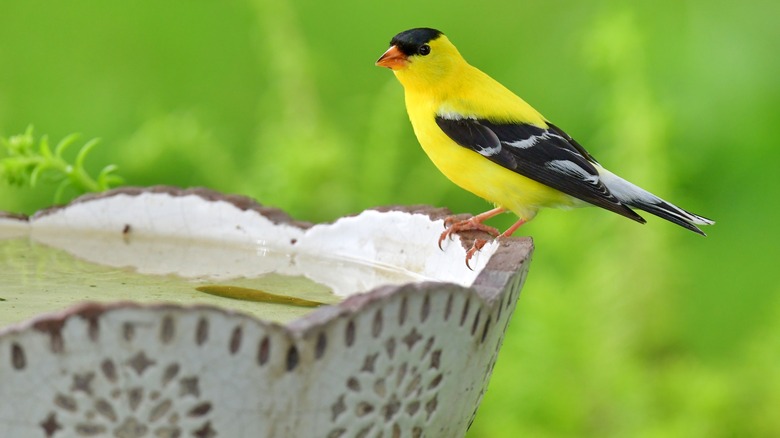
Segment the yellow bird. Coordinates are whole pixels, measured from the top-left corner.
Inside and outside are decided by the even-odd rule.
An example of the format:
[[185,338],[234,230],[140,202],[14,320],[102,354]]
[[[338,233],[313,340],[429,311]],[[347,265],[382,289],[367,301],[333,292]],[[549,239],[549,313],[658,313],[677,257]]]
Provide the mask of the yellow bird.
[[[637,208],[670,221],[697,233],[705,235],[696,225],[709,225],[715,222],[680,208],[621,178],[602,167],[583,147],[558,127],[548,121],[526,102],[483,72],[467,63],[456,48],[444,34],[432,28],[416,28],[399,33],[390,41],[390,47],[375,64],[391,69],[404,88],[406,108],[415,133],[423,149],[439,170],[457,185],[495,204],[496,208],[462,221],[450,218],[444,223],[449,227],[440,235],[439,244],[453,233],[468,230],[481,230],[499,238],[511,235],[524,223],[534,218],[540,208],[567,208],[596,205],[641,223],[646,221],[629,207]],[[503,233],[482,223],[487,219],[509,210],[519,217],[518,221]],[[466,263],[485,244],[485,240],[478,240],[467,254]]]

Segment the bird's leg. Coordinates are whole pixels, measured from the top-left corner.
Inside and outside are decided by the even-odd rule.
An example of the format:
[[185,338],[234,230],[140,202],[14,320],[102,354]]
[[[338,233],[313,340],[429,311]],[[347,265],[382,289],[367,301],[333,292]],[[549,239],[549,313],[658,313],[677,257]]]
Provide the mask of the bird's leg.
[[[474,243],[471,248],[467,252],[465,261],[466,265],[469,269],[473,270],[470,265],[469,262],[473,255],[482,249],[487,242],[485,239],[475,239]],[[504,232],[495,237],[498,239],[511,236],[518,228],[527,222],[527,219],[521,218],[516,222]]]
[[528,219],[522,218],[521,218],[511,226],[499,236],[498,237],[498,238],[511,236],[516,230],[528,221]]
[[446,229],[440,236],[438,244],[440,249],[442,249],[442,242],[454,233],[464,231],[483,231],[495,237],[499,235],[499,231],[495,228],[486,225],[481,222],[500,214],[507,210],[501,206],[464,220],[457,221],[455,216],[450,216],[444,219],[444,224]]

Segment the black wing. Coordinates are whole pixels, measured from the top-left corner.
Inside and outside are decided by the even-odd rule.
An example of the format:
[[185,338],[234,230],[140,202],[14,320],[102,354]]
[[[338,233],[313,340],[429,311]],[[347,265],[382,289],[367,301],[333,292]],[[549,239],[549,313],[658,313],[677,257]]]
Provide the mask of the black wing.
[[485,120],[466,118],[453,119],[437,116],[436,121],[439,127],[455,142],[482,155],[488,159],[510,170],[581,200],[614,212],[644,224],[644,219],[619,201],[602,182],[594,165],[595,161],[584,148],[561,130],[551,124],[546,128],[520,123],[496,123]]

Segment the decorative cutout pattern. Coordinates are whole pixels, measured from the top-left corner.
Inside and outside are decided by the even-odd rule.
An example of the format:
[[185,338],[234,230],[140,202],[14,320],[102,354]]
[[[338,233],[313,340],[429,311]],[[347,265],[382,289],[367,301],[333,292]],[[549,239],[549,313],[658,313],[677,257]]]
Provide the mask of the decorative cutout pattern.
[[[328,437],[340,437],[360,424],[360,436],[413,436],[423,429],[418,425],[428,422],[439,406],[438,389],[445,379],[440,367],[441,348],[436,343],[434,334],[424,340],[413,326],[402,338],[388,337],[384,343],[384,348],[378,348],[363,357],[362,366],[344,382],[344,392],[337,397],[330,407],[331,419],[335,427],[329,432]],[[403,360],[395,360],[399,344],[405,349]]]
[[199,386],[199,377],[184,375],[178,362],[163,363],[149,358],[143,350],[126,360],[118,362],[105,357],[95,371],[69,373],[71,383],[67,392],[56,392],[51,399],[51,409],[39,423],[43,435],[47,437],[66,436],[88,437],[95,436],[110,436],[119,438],[168,437],[172,438],[184,436],[213,437],[217,432],[211,427],[210,414],[213,404],[202,396]]
[[[12,403],[0,405],[0,423],[14,426],[10,436],[144,438],[260,436],[309,436],[314,432],[330,437],[385,437],[462,436],[475,416],[491,374],[522,283],[522,276],[512,282],[511,294],[499,295],[491,302],[461,288],[422,291],[420,286],[408,286],[390,296],[365,305],[357,312],[295,331],[209,308],[139,307],[76,311],[67,319],[0,336],[0,399],[24,401],[27,407],[14,412]],[[20,382],[38,382],[21,390],[12,388]],[[17,420],[19,416],[30,418],[29,424]]]

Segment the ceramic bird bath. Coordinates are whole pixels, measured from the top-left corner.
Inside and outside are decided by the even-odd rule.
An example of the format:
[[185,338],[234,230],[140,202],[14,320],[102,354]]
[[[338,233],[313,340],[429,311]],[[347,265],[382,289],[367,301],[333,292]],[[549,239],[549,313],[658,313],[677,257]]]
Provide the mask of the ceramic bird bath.
[[486,245],[472,261],[473,272],[463,263],[468,243],[457,236],[441,250],[436,245],[446,211],[426,207],[374,209],[327,224],[298,223],[279,210],[263,207],[248,198],[224,195],[202,189],[183,190],[167,187],[129,188],[81,198],[68,205],[43,211],[29,217],[0,214],[0,419],[1,436],[8,437],[438,437],[462,437],[476,414],[528,269],[532,245],[529,239],[510,239]]

